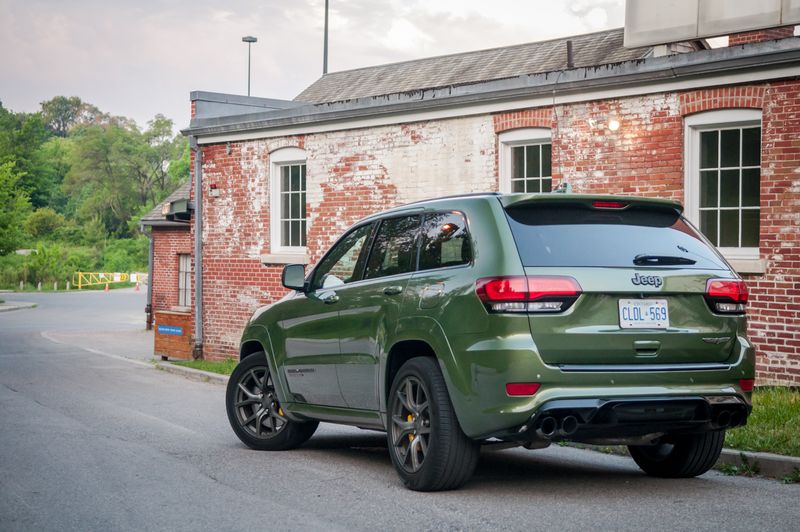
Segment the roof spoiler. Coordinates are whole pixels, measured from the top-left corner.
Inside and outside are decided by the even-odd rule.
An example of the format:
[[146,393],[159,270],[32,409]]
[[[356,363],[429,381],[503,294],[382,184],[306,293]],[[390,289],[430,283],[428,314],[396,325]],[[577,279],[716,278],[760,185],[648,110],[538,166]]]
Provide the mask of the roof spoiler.
[[648,208],[659,210],[667,209],[682,214],[683,206],[678,202],[673,200],[615,195],[576,194],[567,192],[559,192],[557,193],[529,194],[511,194],[497,197],[505,209],[506,208],[537,204],[541,205],[548,204],[580,204],[593,209],[612,210],[623,210],[631,207]]

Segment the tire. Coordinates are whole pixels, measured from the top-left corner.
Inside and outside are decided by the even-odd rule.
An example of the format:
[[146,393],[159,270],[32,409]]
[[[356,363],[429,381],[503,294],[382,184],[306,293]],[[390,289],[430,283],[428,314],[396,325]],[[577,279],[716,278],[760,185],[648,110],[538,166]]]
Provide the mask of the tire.
[[418,491],[439,491],[457,489],[470,479],[476,467],[481,447],[464,434],[458,422],[449,397],[444,379],[435,359],[428,357],[417,357],[406,362],[400,369],[395,377],[390,389],[388,404],[389,426],[387,432],[388,446],[393,465],[407,488]]
[[319,423],[315,421],[304,422],[292,421],[285,417],[278,401],[264,352],[252,354],[241,361],[233,371],[228,382],[226,393],[226,408],[229,421],[234,432],[243,443],[252,449],[275,451],[292,449],[301,445],[312,436]]
[[628,446],[630,455],[640,468],[648,475],[665,478],[687,478],[702,475],[714,466],[720,455],[724,442],[725,430],[698,434],[666,436],[661,444],[650,446]]

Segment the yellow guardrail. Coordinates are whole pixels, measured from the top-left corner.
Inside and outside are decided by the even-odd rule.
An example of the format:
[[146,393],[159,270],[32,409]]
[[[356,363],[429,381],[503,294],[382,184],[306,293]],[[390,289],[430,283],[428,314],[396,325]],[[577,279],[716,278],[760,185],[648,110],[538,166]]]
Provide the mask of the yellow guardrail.
[[115,283],[129,282],[129,273],[111,272],[75,272],[72,277],[72,284],[79,289],[88,286],[103,285]]

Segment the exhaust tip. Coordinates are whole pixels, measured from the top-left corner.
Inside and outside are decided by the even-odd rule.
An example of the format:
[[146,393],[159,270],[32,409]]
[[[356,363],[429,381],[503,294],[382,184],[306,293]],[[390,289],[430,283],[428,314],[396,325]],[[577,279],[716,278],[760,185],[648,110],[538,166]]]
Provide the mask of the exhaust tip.
[[576,417],[572,415],[567,415],[569,416],[564,417],[561,424],[561,433],[566,436],[574,434],[577,430],[579,425],[578,421]]
[[742,420],[742,416],[740,412],[738,411],[733,411],[730,415],[730,426],[735,426],[733,427],[740,425]]
[[718,425],[722,427],[728,427],[731,423],[731,415],[728,411],[724,410],[719,413],[716,420]]
[[539,430],[541,434],[548,438],[552,436],[556,433],[557,429],[557,423],[556,419],[550,416],[547,416],[542,419],[539,426]]

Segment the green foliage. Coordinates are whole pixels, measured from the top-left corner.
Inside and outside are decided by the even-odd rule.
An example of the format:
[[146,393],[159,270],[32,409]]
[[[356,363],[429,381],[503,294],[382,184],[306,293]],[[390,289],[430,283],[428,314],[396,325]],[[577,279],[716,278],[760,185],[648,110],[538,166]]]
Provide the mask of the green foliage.
[[65,218],[60,214],[48,207],[38,209],[28,216],[26,226],[28,233],[35,238],[49,238],[60,228],[65,224]]
[[20,175],[14,171],[14,166],[12,162],[0,163],[0,255],[12,252],[22,243],[24,236],[24,225],[30,210],[30,205],[26,192],[19,187]]
[[727,463],[720,465],[719,470],[724,474],[730,476],[745,476],[752,477],[758,475],[761,470],[757,461],[751,461],[744,453],[740,453],[740,464],[733,464]]
[[140,236],[136,238],[109,240],[105,247],[102,258],[104,271],[118,272],[147,271],[148,259],[149,242],[147,237]]
[[800,456],[800,440],[797,436],[800,432],[800,390],[787,388],[776,388],[757,388],[753,395],[753,411],[749,418],[746,426],[727,431],[725,442],[726,446],[745,451],[760,451],[795,456]]

